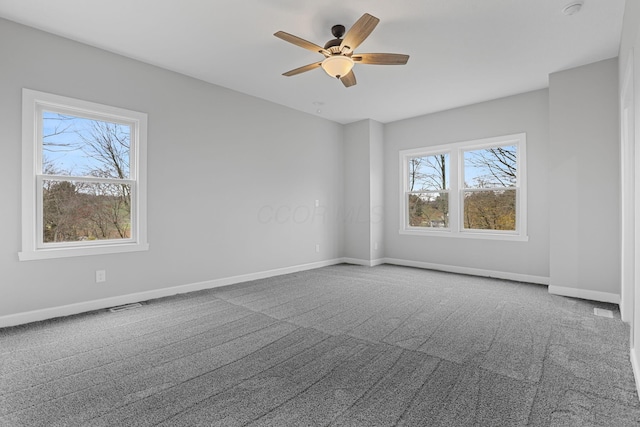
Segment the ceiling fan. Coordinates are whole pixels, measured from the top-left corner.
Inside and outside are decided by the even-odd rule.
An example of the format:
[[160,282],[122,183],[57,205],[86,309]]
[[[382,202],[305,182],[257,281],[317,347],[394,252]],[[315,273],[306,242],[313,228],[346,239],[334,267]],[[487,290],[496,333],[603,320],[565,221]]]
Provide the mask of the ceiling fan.
[[347,87],[355,85],[356,79],[352,69],[355,63],[379,65],[403,65],[407,63],[409,55],[389,53],[369,53],[357,54],[353,51],[369,36],[379,22],[379,19],[366,13],[345,33],[344,25],[335,25],[330,29],[335,39],[330,40],[322,47],[306,40],[282,31],[278,31],[274,35],[281,39],[306,49],[322,54],[326,58],[321,61],[312,63],[283,73],[284,76],[292,76],[321,67],[329,75],[338,79]]

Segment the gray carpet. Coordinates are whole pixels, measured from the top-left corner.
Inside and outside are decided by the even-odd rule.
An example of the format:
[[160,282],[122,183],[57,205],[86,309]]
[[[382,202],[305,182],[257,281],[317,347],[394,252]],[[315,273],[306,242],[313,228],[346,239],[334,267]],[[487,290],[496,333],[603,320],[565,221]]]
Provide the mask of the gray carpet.
[[[640,406],[629,359],[628,326],[621,322],[616,306],[550,295],[543,286],[385,265],[373,268],[342,265],[145,302],[142,308],[119,313],[100,311],[0,330],[0,426],[247,426],[640,426]],[[615,319],[594,316],[594,306],[614,310]]]

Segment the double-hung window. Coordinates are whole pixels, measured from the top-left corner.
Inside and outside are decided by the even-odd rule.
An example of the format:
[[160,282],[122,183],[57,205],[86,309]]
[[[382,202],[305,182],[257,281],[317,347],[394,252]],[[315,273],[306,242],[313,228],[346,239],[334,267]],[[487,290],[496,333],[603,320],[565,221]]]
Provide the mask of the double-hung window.
[[20,260],[26,260],[147,250],[146,237],[146,114],[27,89],[23,89],[23,123],[22,250],[19,254]]
[[516,134],[498,137],[402,151],[400,153],[401,187],[401,216],[400,233],[406,234],[514,240],[527,240],[526,197],[526,134]]

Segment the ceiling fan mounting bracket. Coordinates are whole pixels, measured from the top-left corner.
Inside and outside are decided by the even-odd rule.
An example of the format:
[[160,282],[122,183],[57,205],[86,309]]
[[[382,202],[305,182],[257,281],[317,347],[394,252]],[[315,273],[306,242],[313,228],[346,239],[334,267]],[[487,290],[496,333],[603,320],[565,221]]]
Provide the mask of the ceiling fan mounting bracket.
[[331,29],[332,34],[336,39],[340,39],[344,36],[346,29],[343,25],[337,24],[339,25],[334,25]]

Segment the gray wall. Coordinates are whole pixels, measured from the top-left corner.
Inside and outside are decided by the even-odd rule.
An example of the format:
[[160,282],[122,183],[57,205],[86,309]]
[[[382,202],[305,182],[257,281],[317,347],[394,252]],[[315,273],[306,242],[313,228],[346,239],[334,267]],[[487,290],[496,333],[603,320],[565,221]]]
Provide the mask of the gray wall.
[[625,75],[630,69],[633,88],[630,102],[633,113],[629,119],[634,131],[630,136],[634,143],[631,150],[634,158],[631,163],[631,167],[625,170],[626,178],[631,181],[630,194],[623,195],[624,201],[630,208],[630,215],[626,238],[630,240],[630,253],[632,260],[625,268],[626,288],[623,294],[628,301],[622,301],[625,309],[625,318],[631,323],[630,340],[632,349],[631,354],[631,359],[636,379],[636,385],[640,390],[640,352],[638,348],[640,341],[640,264],[637,260],[640,253],[640,176],[638,172],[640,165],[640,102],[640,2],[634,1],[626,1],[618,65],[619,84],[621,92],[625,81]]
[[383,205],[384,199],[383,185],[384,169],[384,125],[371,119],[345,125],[344,157],[345,174],[344,191],[345,199],[344,203],[345,215],[345,249],[344,256],[352,262],[370,265],[380,261],[383,255],[384,231]]
[[618,75],[617,58],[552,74],[549,85],[551,150],[549,160],[549,182],[550,236],[550,286],[616,294],[620,294],[620,182],[618,120]]
[[[2,148],[0,179],[2,234],[0,241],[0,316],[216,279],[331,260],[341,256],[343,228],[340,216],[343,200],[343,131],[341,125],[68,40],[0,19],[0,144]],[[24,87],[148,113],[148,231],[150,247],[149,252],[21,262],[16,257],[20,249],[21,151],[21,91]],[[96,269],[106,269],[108,282],[98,285],[94,283]],[[322,209],[315,209],[315,200],[319,200]],[[316,253],[315,244],[321,244],[321,253]]]
[[[549,152],[548,105],[548,90],[540,90],[515,96],[387,124],[385,128],[385,251],[386,257],[418,263],[426,263],[452,270],[472,272],[476,270],[497,273],[512,273],[508,277],[529,276],[524,278],[544,283],[549,275],[548,247],[549,243],[549,215],[547,191],[547,164]],[[528,207],[528,232],[529,238],[527,242],[403,235],[399,234],[400,224],[399,211],[400,191],[398,150],[438,145],[517,133],[527,133]]]
[[370,131],[370,120],[364,120],[344,126],[344,202],[345,238],[344,256],[353,260],[364,261],[369,260],[370,244],[371,203],[370,184]]
[[369,174],[370,178],[371,210],[371,235],[370,258],[374,263],[379,261],[384,255],[384,242],[385,244],[384,225],[385,221],[384,214],[384,166],[385,162],[384,153],[384,125],[378,122],[370,121],[370,169]]
[[[611,190],[617,186],[617,83],[615,59],[553,75],[550,88],[383,125],[370,119],[345,126],[0,19],[0,53],[2,59],[0,85],[0,142],[1,146],[0,191],[6,201],[1,209],[2,231],[0,242],[0,316],[214,280],[321,265],[346,258],[372,263],[382,260],[519,279],[611,294],[618,293],[619,201]],[[25,87],[149,113],[148,170],[148,228],[150,251],[137,253],[19,262],[21,179],[21,89]],[[527,133],[528,191],[528,242],[399,235],[399,150],[523,132]],[[93,280],[97,269],[107,270],[107,283],[98,285]],[[602,182],[594,184],[594,167],[598,166]],[[595,187],[599,203],[593,203]]]

